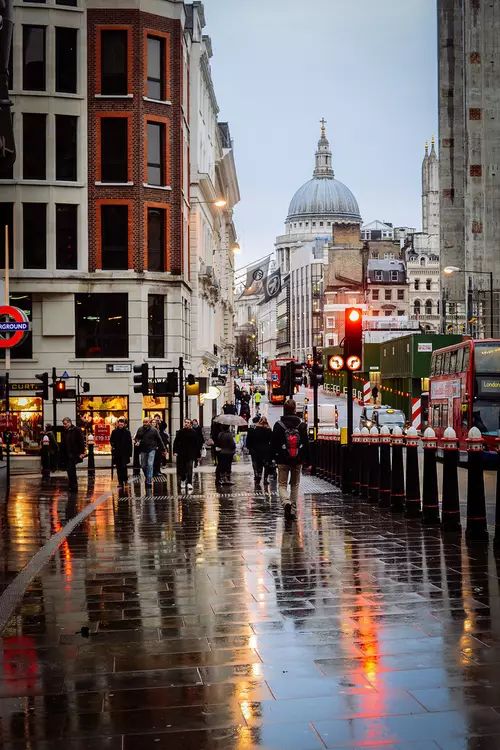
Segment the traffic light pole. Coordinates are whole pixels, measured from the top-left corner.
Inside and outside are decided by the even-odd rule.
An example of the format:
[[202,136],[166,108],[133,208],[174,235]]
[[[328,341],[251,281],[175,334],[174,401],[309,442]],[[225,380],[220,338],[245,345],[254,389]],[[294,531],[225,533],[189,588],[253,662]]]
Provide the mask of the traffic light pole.
[[[312,373],[313,401],[313,438],[315,442],[317,440],[318,432],[319,419],[318,408],[318,385],[316,373],[315,374],[314,369]],[[313,369],[317,361],[317,347],[313,345]]]
[[52,396],[53,418],[53,427],[56,428],[57,424],[57,399],[56,386],[57,376],[56,369],[54,366],[52,369]]
[[182,428],[184,419],[184,370],[183,357],[179,357],[179,410],[180,424],[180,428]]

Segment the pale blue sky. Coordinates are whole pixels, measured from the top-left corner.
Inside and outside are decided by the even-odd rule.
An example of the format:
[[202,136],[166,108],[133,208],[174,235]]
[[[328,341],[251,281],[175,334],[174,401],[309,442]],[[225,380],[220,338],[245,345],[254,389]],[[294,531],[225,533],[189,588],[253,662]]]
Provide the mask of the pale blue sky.
[[437,56],[435,0],[241,0],[204,0],[207,25],[204,32],[211,36],[214,53],[211,63],[221,119],[230,122],[242,199],[234,214],[243,252],[237,260],[239,267],[273,249],[274,238],[282,232],[289,203],[295,191],[312,176],[314,153],[319,135],[319,120],[324,115],[332,148],[335,176],[350,187],[357,199],[364,222],[378,219],[421,228],[420,173],[425,141],[437,132]]

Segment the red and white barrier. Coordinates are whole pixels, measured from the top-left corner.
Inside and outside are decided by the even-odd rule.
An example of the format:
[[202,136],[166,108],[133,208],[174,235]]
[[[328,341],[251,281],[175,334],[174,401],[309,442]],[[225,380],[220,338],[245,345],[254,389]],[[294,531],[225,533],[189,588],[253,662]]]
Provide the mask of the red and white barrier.
[[411,424],[415,429],[420,430],[422,421],[422,406],[420,398],[412,398],[411,417]]
[[371,400],[371,385],[369,381],[368,381],[363,384],[363,404],[369,404]]

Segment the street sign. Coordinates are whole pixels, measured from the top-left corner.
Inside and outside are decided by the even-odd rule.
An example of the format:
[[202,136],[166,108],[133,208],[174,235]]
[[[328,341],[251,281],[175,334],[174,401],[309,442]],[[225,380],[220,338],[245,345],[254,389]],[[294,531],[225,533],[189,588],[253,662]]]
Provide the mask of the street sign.
[[0,333],[12,333],[12,336],[5,338],[0,338],[0,349],[12,348],[20,344],[23,339],[30,329],[30,324],[25,312],[18,308],[10,305],[0,305],[0,317],[6,317],[10,320],[0,322]]
[[18,415],[14,414],[7,413],[3,412],[5,413],[0,413],[0,431],[10,430],[15,432],[17,429],[18,419]]
[[96,444],[104,444],[109,442],[110,438],[110,433],[111,429],[109,424],[95,424],[93,430],[94,428],[94,439]]
[[349,370],[353,371],[357,371],[360,370],[361,366],[361,360],[359,356],[355,355],[351,355],[347,357],[346,362],[346,366]]
[[61,376],[60,375],[60,379],[69,379],[70,377],[69,373],[65,370]]
[[344,365],[344,361],[341,355],[333,355],[328,358],[327,367],[329,371],[337,372],[342,370]]
[[132,373],[132,363],[111,363],[106,365],[106,373]]

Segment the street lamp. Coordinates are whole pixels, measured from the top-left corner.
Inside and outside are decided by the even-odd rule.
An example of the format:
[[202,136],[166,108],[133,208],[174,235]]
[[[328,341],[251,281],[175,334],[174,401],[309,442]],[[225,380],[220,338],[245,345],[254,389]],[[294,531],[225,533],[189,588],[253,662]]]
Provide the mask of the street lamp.
[[485,275],[489,276],[489,285],[490,307],[490,337],[493,338],[494,323],[493,304],[493,272],[489,271],[473,271],[469,272],[456,266],[448,266],[443,269],[444,274],[450,276],[456,273],[461,273],[473,275],[475,274],[480,275]]
[[191,203],[210,205],[214,205],[218,208],[223,208],[227,205],[227,201],[223,198],[221,197],[214,200],[208,201],[201,201],[196,198],[191,198]]

